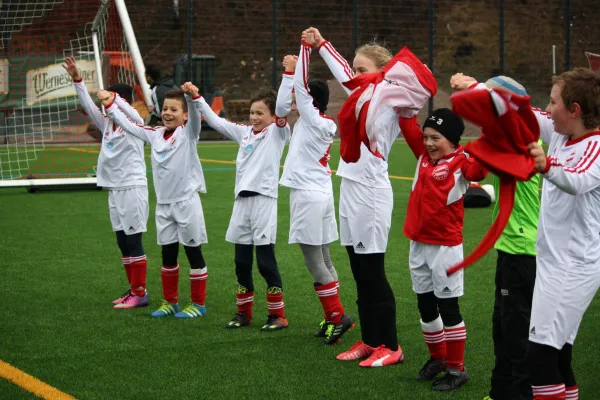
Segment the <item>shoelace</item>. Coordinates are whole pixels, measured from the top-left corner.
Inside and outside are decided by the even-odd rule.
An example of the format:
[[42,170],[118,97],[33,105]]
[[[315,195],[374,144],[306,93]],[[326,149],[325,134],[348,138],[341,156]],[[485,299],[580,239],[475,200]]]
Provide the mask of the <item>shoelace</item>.
[[265,325],[272,325],[278,318],[278,316],[274,315],[269,315],[267,321]]
[[173,309],[172,304],[165,300],[163,300],[163,302],[161,306],[160,305],[159,310],[165,312],[169,312]]
[[329,324],[327,327],[325,334],[328,339],[331,338],[332,335],[335,328],[335,325],[333,324]]
[[369,358],[376,359],[382,358],[383,356],[387,355],[388,349],[384,346],[386,345],[382,345],[376,348],[376,349]]
[[131,291],[129,292],[128,292],[122,300],[121,303],[125,303],[129,301],[129,300],[133,298],[132,297],[133,295]]
[[347,351],[350,352],[351,352],[365,345],[362,341],[358,340],[360,341],[355,342],[355,344]]

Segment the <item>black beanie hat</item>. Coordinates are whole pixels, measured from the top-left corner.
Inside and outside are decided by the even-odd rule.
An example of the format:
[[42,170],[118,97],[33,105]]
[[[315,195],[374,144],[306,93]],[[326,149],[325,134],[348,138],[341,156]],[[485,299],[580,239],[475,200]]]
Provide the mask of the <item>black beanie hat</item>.
[[121,97],[131,104],[132,102],[133,89],[130,85],[119,83],[116,84],[111,86],[106,90],[110,91],[115,92]]
[[327,83],[319,80],[311,80],[308,85],[310,94],[313,98],[313,103],[315,107],[319,108],[320,112],[324,113],[326,111],[329,99],[329,89]]
[[426,120],[423,125],[423,131],[427,126],[437,131],[449,140],[453,145],[458,145],[465,128],[463,120],[457,115],[447,108],[440,108],[433,111],[433,112]]

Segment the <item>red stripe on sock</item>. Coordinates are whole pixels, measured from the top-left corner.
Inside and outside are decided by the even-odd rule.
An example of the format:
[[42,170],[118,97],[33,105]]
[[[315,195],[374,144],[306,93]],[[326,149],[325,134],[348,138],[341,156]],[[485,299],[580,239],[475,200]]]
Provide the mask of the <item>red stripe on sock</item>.
[[131,275],[131,290],[135,295],[140,296],[144,296],[146,289],[147,263],[145,256],[141,257],[136,257],[136,261],[130,263]]
[[267,303],[269,314],[284,318],[285,316],[284,311],[283,292],[273,294],[267,294]]
[[252,311],[254,296],[254,292],[247,292],[239,294],[241,293],[236,294],[237,298],[237,303],[238,313],[242,313],[246,315],[250,320],[252,317]]
[[318,296],[323,308],[324,314],[326,320],[335,324],[340,324],[345,311],[339,297],[338,289],[339,285],[339,281],[334,281],[327,284],[314,287],[315,291]]
[[161,278],[162,284],[163,298],[173,304],[178,304],[178,294],[179,272],[179,265],[174,266],[163,266],[161,269]]
[[191,298],[192,302],[199,305],[205,305],[206,291],[207,280],[208,272],[197,274],[190,274]]

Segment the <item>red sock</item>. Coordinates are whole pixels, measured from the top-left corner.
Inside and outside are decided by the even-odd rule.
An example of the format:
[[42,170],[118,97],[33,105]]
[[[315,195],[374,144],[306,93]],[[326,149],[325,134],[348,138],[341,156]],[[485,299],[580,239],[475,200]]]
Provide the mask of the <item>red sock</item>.
[[179,264],[174,266],[162,266],[161,271],[161,275],[163,295],[164,299],[173,304],[178,304],[178,294],[179,272]]
[[237,298],[237,303],[238,313],[245,314],[246,317],[251,320],[252,318],[252,312],[254,296],[254,292],[249,292],[239,293],[236,294]]
[[466,336],[466,328],[463,320],[460,324],[452,327],[444,327],[445,332],[445,336],[447,356],[447,368],[461,370],[459,371],[464,371],[464,359]]
[[440,316],[435,320],[427,323],[421,322],[422,331],[426,345],[428,346],[431,358],[435,360],[446,361],[447,357],[447,353],[444,329],[442,320]]
[[123,255],[122,260],[122,262],[126,273],[129,284],[131,285],[131,272],[130,261],[130,257],[124,257]]
[[533,400],[566,400],[565,384],[553,384],[555,385],[532,386],[533,392]]
[[337,280],[332,282],[318,286],[314,286],[315,291],[322,305],[324,313],[325,319],[326,320],[335,324],[341,323],[344,313],[344,309],[339,297],[338,291],[339,283]]
[[131,292],[140,297],[145,295],[146,290],[146,286],[147,264],[146,255],[136,257],[130,257],[130,276]]
[[275,315],[282,318],[285,318],[284,310],[283,293],[281,290],[279,293],[267,293],[267,303],[269,315]]
[[565,394],[566,392],[566,400],[577,400],[579,399],[578,394],[578,386],[574,385],[576,386],[572,386],[566,387]]
[[206,267],[199,269],[190,269],[191,299],[193,303],[204,306],[205,303],[206,293],[207,276],[208,276]]

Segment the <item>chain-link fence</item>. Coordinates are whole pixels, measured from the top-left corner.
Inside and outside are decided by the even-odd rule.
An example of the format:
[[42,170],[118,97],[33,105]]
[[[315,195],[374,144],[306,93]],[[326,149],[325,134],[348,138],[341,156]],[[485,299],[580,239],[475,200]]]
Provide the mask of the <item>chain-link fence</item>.
[[[128,7],[145,63],[158,65],[165,74],[172,74],[174,60],[182,54],[190,53],[216,56],[215,87],[224,95],[226,110],[232,119],[241,118],[235,111],[235,105],[250,97],[253,91],[263,85],[278,86],[281,72],[281,60],[284,55],[298,53],[301,30],[311,26],[317,27],[342,55],[351,61],[354,49],[361,44],[376,39],[394,52],[406,45],[433,69],[441,89],[434,106],[447,105],[450,75],[460,71],[482,80],[497,74],[509,75],[524,85],[532,96],[534,104],[541,106],[547,101],[553,69],[558,73],[576,66],[587,66],[584,51],[600,52],[600,24],[600,8],[591,0],[407,0],[400,1],[326,0],[281,1],[273,0],[238,0],[220,1],[160,0],[151,3],[129,2]],[[320,58],[316,57],[311,66],[311,77],[323,79],[333,78]],[[346,96],[334,90],[330,113],[334,114],[336,105]]]

